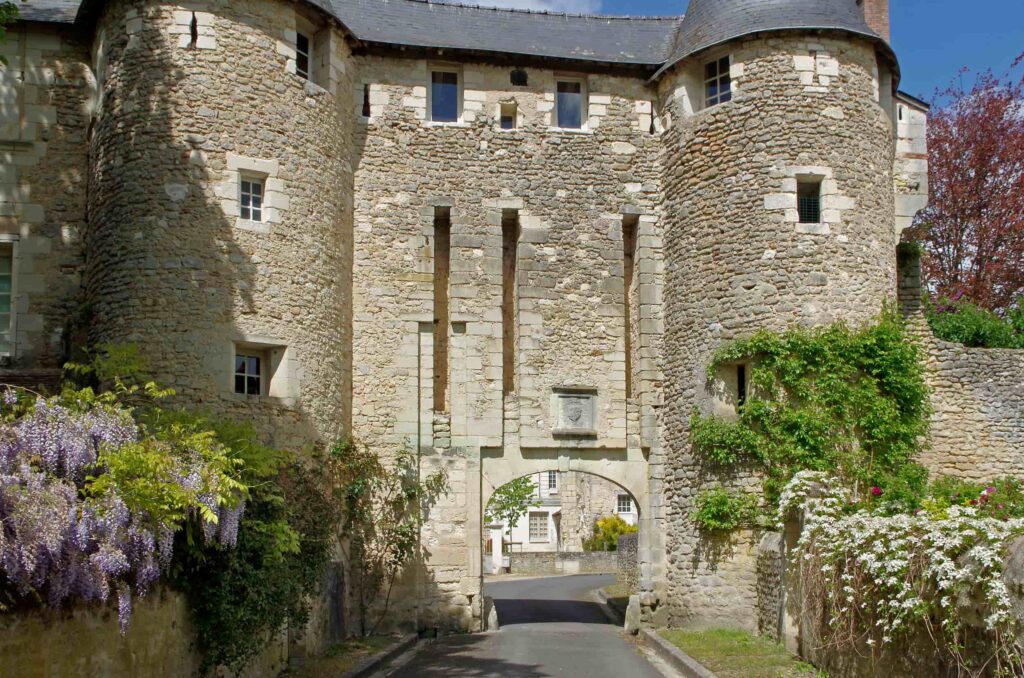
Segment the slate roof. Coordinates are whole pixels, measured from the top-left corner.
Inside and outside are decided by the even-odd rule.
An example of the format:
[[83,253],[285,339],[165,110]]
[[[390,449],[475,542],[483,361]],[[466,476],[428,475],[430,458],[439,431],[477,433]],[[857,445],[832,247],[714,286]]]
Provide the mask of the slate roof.
[[[422,0],[306,0],[335,17],[362,43],[425,49],[443,49],[628,65],[664,72],[681,59],[728,40],[758,32],[798,28],[848,31],[875,39],[888,51],[882,40],[867,26],[855,0],[691,0],[686,16],[650,18],[579,15],[490,8]],[[104,0],[30,0],[19,4],[24,20],[69,23],[76,20],[86,24],[96,13]]]

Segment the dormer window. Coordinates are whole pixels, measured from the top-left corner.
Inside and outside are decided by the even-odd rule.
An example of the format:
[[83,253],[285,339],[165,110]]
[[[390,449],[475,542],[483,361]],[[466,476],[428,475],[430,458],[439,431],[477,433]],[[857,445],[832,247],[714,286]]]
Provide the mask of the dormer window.
[[731,101],[732,89],[730,74],[730,58],[726,56],[705,64],[704,84],[705,88],[705,108]]

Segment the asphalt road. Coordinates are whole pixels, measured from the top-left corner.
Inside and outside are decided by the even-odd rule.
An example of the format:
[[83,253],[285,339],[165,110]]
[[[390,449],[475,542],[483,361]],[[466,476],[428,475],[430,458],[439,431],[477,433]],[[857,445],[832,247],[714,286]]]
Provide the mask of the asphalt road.
[[394,678],[539,678],[551,676],[589,678],[664,678],[639,652],[635,645],[624,637],[620,628],[611,624],[598,605],[590,600],[589,591],[615,582],[611,575],[582,575],[574,576],[487,583],[485,593],[495,599],[501,630],[482,634],[445,637],[426,645],[413,659],[390,674]]

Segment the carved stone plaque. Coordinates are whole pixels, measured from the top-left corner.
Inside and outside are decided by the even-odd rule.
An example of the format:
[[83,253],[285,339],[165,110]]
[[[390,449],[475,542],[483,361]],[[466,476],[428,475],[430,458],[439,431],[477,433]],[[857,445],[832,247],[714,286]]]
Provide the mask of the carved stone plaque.
[[584,392],[555,392],[554,398],[556,426],[554,432],[556,434],[573,434],[592,435],[596,433],[596,394]]

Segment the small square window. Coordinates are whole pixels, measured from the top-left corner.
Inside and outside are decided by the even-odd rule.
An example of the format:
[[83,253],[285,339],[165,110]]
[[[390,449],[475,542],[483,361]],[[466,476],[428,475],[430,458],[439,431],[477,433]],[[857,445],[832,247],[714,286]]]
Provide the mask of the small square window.
[[529,538],[530,542],[549,542],[548,518],[548,514],[544,512],[529,512]]
[[582,83],[578,81],[558,81],[557,86],[556,102],[557,126],[564,129],[581,129],[583,117],[583,90]]
[[437,122],[457,122],[459,118],[459,77],[457,72],[451,71],[432,71],[431,76],[431,120]]
[[632,504],[632,497],[628,494],[619,494],[617,498],[617,513],[624,514],[632,513],[633,509]]
[[249,352],[244,353],[236,353],[235,358],[234,385],[234,392],[237,394],[258,396],[264,394],[264,383],[263,370],[265,361],[264,356]]
[[308,81],[310,78],[311,50],[311,45],[309,37],[299,32],[296,36],[296,74]]
[[821,223],[821,180],[807,181],[797,181],[799,223]]
[[705,108],[730,101],[731,97],[730,58],[726,56],[705,65],[704,81],[705,85]]
[[518,112],[516,103],[503,103],[500,107],[500,128],[506,130],[517,129],[517,116]]
[[239,216],[243,219],[258,222],[262,222],[262,217],[264,190],[264,183],[263,179],[252,177],[242,177],[240,184],[240,212]]

